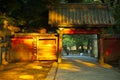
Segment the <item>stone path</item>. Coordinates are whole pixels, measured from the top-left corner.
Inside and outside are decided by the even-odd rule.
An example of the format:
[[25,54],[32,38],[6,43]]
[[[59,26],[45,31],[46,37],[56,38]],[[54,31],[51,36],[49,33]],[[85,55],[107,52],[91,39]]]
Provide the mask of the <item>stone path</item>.
[[[52,66],[53,62],[51,61],[35,61],[37,62],[28,63],[24,62],[16,63],[9,64],[5,66],[4,66],[2,70],[0,70],[0,80],[45,80],[45,79],[48,74],[48,73],[50,70]],[[1,67],[2,69],[2,66]]]
[[62,61],[63,62],[59,64],[58,67],[57,73],[55,79],[56,80],[120,80],[120,73],[112,68],[112,66],[106,64],[102,65],[99,64],[96,59],[89,57],[84,56],[82,57],[64,57]]

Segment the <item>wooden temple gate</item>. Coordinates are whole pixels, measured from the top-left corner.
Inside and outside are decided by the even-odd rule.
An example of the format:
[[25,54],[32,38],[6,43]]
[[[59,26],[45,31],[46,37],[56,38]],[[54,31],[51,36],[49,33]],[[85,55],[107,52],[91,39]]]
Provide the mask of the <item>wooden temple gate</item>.
[[[49,20],[48,22],[53,28],[56,27],[58,28],[57,33],[58,34],[51,33],[53,34],[49,34],[45,33],[45,35],[43,30],[42,34],[38,33],[20,33],[16,34],[14,38],[12,40],[12,48],[9,55],[10,56],[8,60],[14,61],[16,60],[21,61],[19,60],[24,61],[45,60],[55,60],[59,62],[59,64],[62,60],[61,56],[62,52],[62,40],[63,34],[94,34],[98,35],[98,47],[99,61],[101,64],[104,63],[104,43],[103,39],[104,41],[103,35],[104,37],[104,28],[107,28],[112,26],[114,22],[112,11],[112,10],[108,5],[104,4],[60,4],[60,5],[52,7],[51,8],[49,11]],[[16,55],[21,54],[18,56]]]
[[111,27],[113,24],[114,20],[111,8],[108,5],[104,4],[61,4],[55,7],[52,7],[49,12],[49,24],[54,27],[58,27],[60,29],[57,31],[59,35],[59,43],[58,58],[58,62],[60,63],[62,59],[61,57],[62,51],[62,35],[65,34],[94,34],[98,35],[98,49],[99,61],[101,64],[104,63],[104,56],[103,52],[104,54],[103,47],[103,40],[102,36],[104,35],[104,28]]

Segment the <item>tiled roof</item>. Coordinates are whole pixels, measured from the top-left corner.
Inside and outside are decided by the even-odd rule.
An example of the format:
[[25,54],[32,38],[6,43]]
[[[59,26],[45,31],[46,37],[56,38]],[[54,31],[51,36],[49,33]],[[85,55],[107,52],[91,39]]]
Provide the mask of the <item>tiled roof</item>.
[[49,10],[49,23],[50,25],[59,26],[68,27],[75,26],[79,26],[86,25],[92,27],[94,26],[97,27],[95,26],[99,27],[97,26],[101,27],[105,27],[113,24],[114,23],[113,12],[112,14],[112,9],[107,6],[108,5],[102,4],[61,4]]

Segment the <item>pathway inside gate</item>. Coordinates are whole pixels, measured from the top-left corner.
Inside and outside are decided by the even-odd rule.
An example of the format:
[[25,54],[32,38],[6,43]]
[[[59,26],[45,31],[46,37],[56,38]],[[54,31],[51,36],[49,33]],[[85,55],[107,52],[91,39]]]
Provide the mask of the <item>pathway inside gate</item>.
[[26,62],[12,63],[7,65],[1,66],[0,67],[0,80],[45,80],[45,79],[48,74],[48,73],[52,66],[53,62],[54,61],[37,61],[33,62],[28,62],[30,63]]
[[119,80],[120,78],[120,72],[116,70],[111,66],[107,64],[101,65],[98,63],[96,59],[88,56],[64,56],[62,61],[63,62],[59,64],[58,67],[57,73],[55,79],[56,80]]

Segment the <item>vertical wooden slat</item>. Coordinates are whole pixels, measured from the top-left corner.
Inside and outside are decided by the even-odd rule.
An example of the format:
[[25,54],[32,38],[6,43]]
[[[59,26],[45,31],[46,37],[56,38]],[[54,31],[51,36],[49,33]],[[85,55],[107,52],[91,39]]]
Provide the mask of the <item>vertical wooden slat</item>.
[[92,9],[92,14],[93,23],[94,25],[95,21],[94,9]]
[[66,23],[64,24],[68,24],[68,10],[69,9],[65,8],[65,13]]
[[66,18],[67,14],[66,8],[64,8],[64,19],[65,17],[64,22],[65,26],[67,22],[67,16]]
[[97,24],[100,24],[99,13],[98,9],[96,9],[96,11],[97,17],[96,15],[97,19]]
[[62,24],[64,24],[65,20],[64,14],[65,12],[64,8],[62,8]]
[[101,24],[105,23],[104,22],[104,13],[102,8],[101,10],[101,21],[102,23]]
[[77,24],[76,21],[76,8],[74,8],[73,11],[74,16],[73,23],[73,24]]
[[64,24],[65,20],[64,14],[65,12],[63,7],[61,11],[62,11],[62,24]]
[[70,24],[70,8],[68,8],[68,24]]
[[54,15],[54,22],[56,25],[57,21],[56,10],[56,9],[55,7],[54,13],[53,17]]
[[52,16],[51,14],[53,24],[54,22],[54,11],[52,11]]
[[57,9],[57,14],[58,22],[57,22],[59,25],[61,21],[60,20],[61,12],[60,14],[60,9]]
[[55,22],[54,17],[54,11],[52,11],[52,22],[54,23]]
[[75,9],[74,8],[72,9],[73,17],[72,16],[73,23],[71,24],[75,24]]
[[106,14],[106,24],[109,24],[109,20],[108,17],[109,19],[108,11],[109,10],[105,10]]
[[95,15],[94,13],[95,17],[95,24],[98,24],[97,12],[97,9],[95,7]]
[[74,18],[73,13],[73,8],[71,8],[70,19],[71,17],[71,24],[73,24],[73,16]]
[[72,12],[73,15],[72,20],[73,20],[72,24],[75,24],[75,9],[73,7]]
[[93,9],[91,7],[91,11],[90,9],[91,12],[90,17],[90,24],[93,24]]
[[102,11],[103,12],[101,16],[102,16],[103,20],[103,23],[101,24],[105,24],[105,17],[104,13],[105,15],[104,10],[103,8]]
[[64,19],[65,17],[64,22],[65,20],[64,24],[68,23],[67,22],[67,16],[66,18],[67,14],[66,8],[64,8]]
[[80,14],[81,18],[79,19],[81,20],[81,24],[83,24],[84,18],[84,14],[82,8],[80,11],[81,16]]
[[104,21],[106,25],[107,23],[107,18],[106,9],[104,9]]
[[82,12],[83,16],[83,21],[84,23],[82,24],[86,24],[86,13],[84,8],[83,10],[83,14]]
[[91,13],[90,8],[88,8],[88,15],[87,13],[88,24],[90,24],[91,23],[90,19],[90,15]]
[[58,12],[56,8],[55,10],[55,23],[59,23],[59,21],[57,17],[58,17]]
[[51,19],[52,19],[51,14],[51,10],[49,10],[49,14],[47,15],[49,15],[49,19],[48,24],[52,24]]
[[78,17],[77,15],[78,19],[79,24],[81,24],[81,18],[80,9],[78,7]]
[[73,23],[72,22],[71,17],[71,8],[69,8],[69,24]]
[[[103,24],[102,23],[101,15],[98,15],[99,23],[99,24]],[[99,8],[98,10],[98,14],[101,14],[101,12]]]
[[79,24],[80,24],[79,19],[79,9],[77,7],[76,12],[76,23]]
[[86,12],[86,24],[89,24],[89,19],[88,21],[89,17],[89,9],[87,9]]
[[59,8],[59,13],[60,11],[59,15],[60,14],[59,16],[60,20],[60,24],[62,24],[61,17],[62,19],[61,8]]

